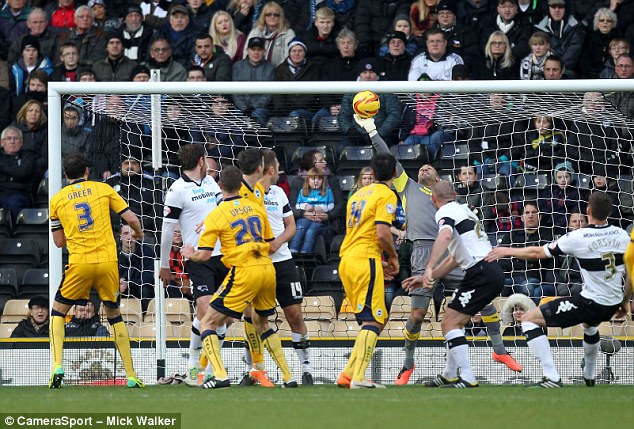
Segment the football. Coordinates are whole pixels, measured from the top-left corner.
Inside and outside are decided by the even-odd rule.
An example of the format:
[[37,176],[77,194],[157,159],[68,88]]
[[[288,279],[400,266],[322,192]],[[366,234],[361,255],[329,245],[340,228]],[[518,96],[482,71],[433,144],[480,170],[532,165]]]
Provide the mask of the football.
[[352,106],[355,113],[360,117],[365,119],[373,117],[378,113],[380,106],[380,101],[378,95],[371,91],[365,90],[367,91],[362,91],[356,94],[353,100]]

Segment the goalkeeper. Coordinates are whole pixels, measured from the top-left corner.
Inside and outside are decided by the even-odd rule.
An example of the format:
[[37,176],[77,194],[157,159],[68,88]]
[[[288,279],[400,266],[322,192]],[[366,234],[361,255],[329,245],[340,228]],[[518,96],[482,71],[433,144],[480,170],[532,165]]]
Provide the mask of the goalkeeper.
[[[397,173],[393,183],[402,202],[406,216],[406,239],[413,242],[413,249],[411,258],[412,276],[422,275],[434,242],[438,234],[438,227],[435,221],[436,209],[432,202],[431,196],[432,192],[431,188],[439,179],[438,173],[431,165],[425,164],[419,170],[417,182],[408,177],[402,165],[397,161]],[[405,358],[403,366],[395,381],[396,386],[407,384],[415,368],[414,359],[415,346],[420,333],[423,321],[435,290],[435,286],[430,289],[417,288],[409,292],[411,299],[411,313],[405,327]],[[492,341],[494,350],[492,357],[494,361],[502,363],[514,371],[520,372],[523,368],[508,353],[505,349],[500,331],[499,315],[491,303],[481,310],[482,317]],[[367,132],[377,153],[390,153],[389,148],[377,131],[373,118],[362,119],[355,113],[354,118],[357,124]],[[446,289],[456,289],[465,274],[460,270],[453,270],[441,281]],[[426,385],[430,387],[437,387],[433,380]]]

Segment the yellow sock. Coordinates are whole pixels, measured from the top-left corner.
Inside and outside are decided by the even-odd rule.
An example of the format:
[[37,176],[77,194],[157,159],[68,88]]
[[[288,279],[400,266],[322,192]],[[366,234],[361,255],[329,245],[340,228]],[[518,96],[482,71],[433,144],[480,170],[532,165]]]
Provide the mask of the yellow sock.
[[245,338],[249,344],[249,349],[252,359],[252,363],[255,368],[260,369],[264,369],[264,359],[261,339],[256,330],[253,324],[249,321],[245,321]]
[[214,376],[218,379],[227,379],[227,373],[223,363],[220,351],[220,343],[217,334],[212,334],[205,337],[203,341],[203,349],[213,368]]
[[122,320],[112,324],[115,343],[122,359],[127,377],[136,377],[136,372],[135,372],[132,360],[130,342],[127,327]]
[[62,367],[63,353],[63,347],[65,336],[65,318],[61,316],[52,316],[50,323],[50,333],[49,333],[51,345],[51,350],[53,354],[53,362],[54,368]]
[[282,344],[280,339],[278,335],[271,331],[269,331],[263,335],[265,335],[264,343],[270,355],[282,373],[282,378],[284,382],[290,381],[293,377],[292,373],[291,373],[282,348]]
[[355,359],[356,359],[354,367],[353,380],[357,382],[363,381],[365,378],[365,372],[371,360],[376,344],[378,337],[378,332],[376,332],[372,329],[366,329],[362,328],[359,333],[355,342],[353,353],[355,353]]

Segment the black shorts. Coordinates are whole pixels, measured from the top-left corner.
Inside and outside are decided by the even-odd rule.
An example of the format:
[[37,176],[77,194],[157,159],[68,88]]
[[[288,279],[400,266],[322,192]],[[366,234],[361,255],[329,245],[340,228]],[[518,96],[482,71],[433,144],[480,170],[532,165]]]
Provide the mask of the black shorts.
[[303,300],[302,288],[299,276],[293,259],[283,261],[275,262],[274,265],[276,273],[276,280],[277,284],[276,289],[276,297],[279,304],[283,308],[296,304],[301,304]]
[[614,315],[621,304],[609,306],[602,305],[580,295],[574,295],[576,296],[559,298],[548,302],[540,306],[540,308],[547,326],[552,327],[561,327],[563,328],[577,325],[580,323],[584,323],[590,326],[596,326],[605,321],[609,321]]
[[221,256],[219,255],[211,258],[210,260],[200,263],[192,261],[186,261],[186,267],[187,273],[192,285],[193,295],[195,301],[200,297],[213,295],[221,284],[228,272],[228,270],[221,261]]
[[457,289],[453,299],[448,305],[448,307],[461,313],[473,316],[477,313],[499,295],[504,286],[504,272],[497,262],[490,263],[482,261],[467,270],[464,278]]

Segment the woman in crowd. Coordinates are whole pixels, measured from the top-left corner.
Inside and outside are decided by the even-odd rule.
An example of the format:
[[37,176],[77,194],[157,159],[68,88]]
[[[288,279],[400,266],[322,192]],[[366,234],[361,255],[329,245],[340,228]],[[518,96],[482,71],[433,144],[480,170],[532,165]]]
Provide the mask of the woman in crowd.
[[369,166],[367,166],[362,168],[357,176],[354,184],[349,193],[349,198],[358,190],[363,187],[370,185],[368,184],[374,183],[374,177],[372,168]]
[[254,11],[254,0],[231,0],[227,7],[227,11],[231,16],[236,29],[244,34],[248,34],[251,31]]
[[605,63],[610,57],[609,45],[611,40],[618,35],[616,30],[617,20],[617,14],[607,8],[601,8],[595,13],[593,27],[593,31],[587,33],[579,64],[582,78],[594,79],[598,78]]
[[409,14],[410,20],[412,24],[412,34],[417,37],[421,37],[425,31],[431,28],[436,21],[436,7],[438,3],[438,0],[417,0],[412,3],[410,7]]
[[212,37],[214,44],[222,47],[227,55],[232,58],[232,62],[237,62],[243,58],[243,51],[245,47],[246,36],[236,28],[230,14],[224,11],[217,11],[212,18],[209,32]]
[[[247,41],[253,37],[261,37],[265,39],[265,59],[276,66],[287,60],[289,50],[288,44],[295,38],[295,33],[290,27],[284,15],[284,11],[280,5],[275,2],[268,2],[263,7],[254,27],[248,35]],[[243,53],[243,57],[246,57],[246,46]]]
[[47,298],[40,296],[31,299],[28,304],[29,312],[26,317],[26,318],[19,322],[18,324],[11,334],[11,338],[49,338],[49,303]]
[[545,60],[551,55],[549,37],[545,32],[537,31],[530,37],[529,42],[531,53],[521,61],[519,75],[521,80],[544,80],[544,73],[543,69]]
[[513,57],[510,44],[508,38],[503,32],[498,30],[493,32],[489,37],[485,47],[485,53],[484,60],[475,72],[477,79],[484,80],[514,80],[518,78],[518,65]]
[[600,73],[599,77],[603,79],[611,79],[616,78],[615,63],[616,59],[621,55],[630,53],[630,43],[624,38],[620,37],[616,37],[609,42],[608,49],[609,54],[606,60]]
[[47,117],[44,112],[44,108],[41,102],[33,99],[25,102],[18,112],[16,118],[14,125],[21,130],[23,137],[23,150],[31,151],[35,154],[37,159],[36,163],[38,170],[38,175],[43,175],[47,168],[48,162],[48,138]]

